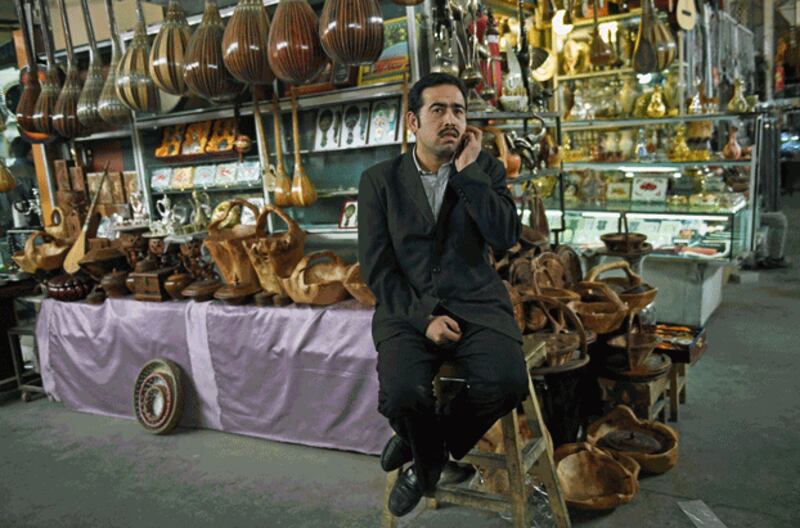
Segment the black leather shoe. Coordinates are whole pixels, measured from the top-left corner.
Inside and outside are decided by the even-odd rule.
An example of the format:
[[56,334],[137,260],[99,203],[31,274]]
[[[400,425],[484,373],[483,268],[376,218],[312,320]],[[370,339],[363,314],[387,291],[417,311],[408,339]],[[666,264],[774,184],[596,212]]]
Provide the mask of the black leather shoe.
[[396,517],[401,517],[412,511],[423,497],[423,491],[420,483],[414,470],[414,465],[399,474],[397,479],[390,493],[388,501],[388,510]]
[[449,484],[459,484],[464,482],[471,478],[476,473],[476,467],[470,464],[459,463],[448,460],[444,465],[439,482],[439,483],[444,485]]
[[411,448],[409,444],[399,436],[395,435],[388,441],[383,450],[380,459],[381,466],[384,471],[389,472],[397,469],[413,459]]

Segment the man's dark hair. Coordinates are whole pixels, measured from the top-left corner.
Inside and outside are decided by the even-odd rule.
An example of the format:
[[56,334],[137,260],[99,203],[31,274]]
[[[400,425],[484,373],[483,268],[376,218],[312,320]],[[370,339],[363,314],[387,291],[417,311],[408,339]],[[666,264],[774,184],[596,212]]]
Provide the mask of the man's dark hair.
[[25,141],[20,137],[15,137],[12,141],[10,145],[10,149],[13,154],[13,157],[17,159],[24,160],[26,159],[28,152],[32,149],[29,143]]
[[456,77],[445,73],[429,73],[417,81],[412,87],[409,92],[408,101],[408,110],[412,112],[419,118],[419,111],[423,105],[423,91],[427,88],[442,85],[452,85],[457,87],[461,92],[466,103],[467,97],[467,90],[463,81]]

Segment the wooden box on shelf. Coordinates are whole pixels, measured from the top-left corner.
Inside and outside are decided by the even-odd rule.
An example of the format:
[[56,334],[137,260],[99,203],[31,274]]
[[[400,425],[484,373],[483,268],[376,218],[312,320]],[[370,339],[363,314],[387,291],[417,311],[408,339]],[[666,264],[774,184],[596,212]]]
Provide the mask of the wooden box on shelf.
[[67,160],[54,160],[53,164],[57,189],[60,191],[68,191],[72,190],[72,185],[70,180],[69,167]]
[[86,176],[84,169],[81,167],[71,167],[69,170],[70,175],[71,187],[72,190],[83,192],[85,193],[87,189]]
[[164,286],[166,280],[176,269],[172,267],[167,267],[143,272],[133,272],[129,274],[127,283],[136,300],[162,302],[170,298]]

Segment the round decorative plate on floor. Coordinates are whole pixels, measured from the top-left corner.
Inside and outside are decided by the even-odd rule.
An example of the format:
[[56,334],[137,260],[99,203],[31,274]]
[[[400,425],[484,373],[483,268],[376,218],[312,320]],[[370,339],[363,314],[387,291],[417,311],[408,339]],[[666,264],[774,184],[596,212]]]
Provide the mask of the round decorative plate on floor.
[[182,375],[180,368],[174,362],[164,359],[156,359],[147,363],[140,372],[136,380],[134,391],[134,410],[137,419],[144,428],[154,434],[166,434],[177,426],[180,420],[183,408]]

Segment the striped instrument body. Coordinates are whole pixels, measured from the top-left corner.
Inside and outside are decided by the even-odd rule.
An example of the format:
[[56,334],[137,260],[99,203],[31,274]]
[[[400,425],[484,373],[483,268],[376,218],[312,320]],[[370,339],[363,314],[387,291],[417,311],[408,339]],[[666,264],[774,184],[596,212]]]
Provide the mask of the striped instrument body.
[[[42,32],[47,59],[47,66],[44,78],[41,83],[41,92],[35,104],[33,114],[33,124],[36,131],[44,133],[50,136],[57,136],[52,124],[52,116],[55,104],[64,83],[64,74],[55,61],[49,29]],[[39,7],[44,26],[50,27],[50,15],[46,0],[39,0]]]
[[107,76],[98,100],[98,113],[102,120],[111,126],[124,126],[130,122],[130,109],[121,102],[116,90],[117,71],[121,58],[121,47],[112,0],[105,0],[105,4],[111,31],[111,39],[112,52]]
[[246,87],[238,83],[234,79],[224,66],[221,43],[224,31],[224,26],[215,2],[211,0],[206,0],[203,17],[200,24],[190,39],[187,49],[184,79],[191,92],[213,102],[223,102],[233,100]]
[[170,0],[166,16],[158,33],[153,42],[150,54],[150,74],[156,86],[167,93],[175,95],[184,95],[188,92],[184,79],[184,69],[187,46],[191,36],[191,32],[183,10],[176,0]]
[[77,108],[77,116],[80,123],[88,130],[93,130],[99,127],[103,122],[99,115],[97,105],[105,80],[103,73],[103,66],[97,48],[93,25],[90,16],[87,0],[81,0],[81,6],[88,37],[90,49],[90,59],[82,91],[79,98]]
[[149,74],[148,47],[145,23],[141,6],[141,1],[137,0],[137,9],[138,19],[133,38],[122,58],[117,69],[116,89],[119,97],[123,104],[134,110],[145,112],[156,112],[159,107],[158,92]]
[[25,72],[21,74],[21,84],[24,88],[15,110],[16,120],[18,127],[30,135],[33,130],[33,115],[35,103],[41,92],[41,86],[39,80],[39,71],[34,56],[33,46],[30,39],[29,24],[30,15],[26,16],[25,11],[23,7],[22,0],[15,0],[15,6],[20,23],[23,35],[23,41],[27,63]]
[[77,115],[78,100],[82,89],[79,72],[74,57],[71,33],[64,0],[59,0],[62,24],[64,29],[67,51],[67,69],[65,82],[54,106],[52,118],[53,127],[58,134],[66,138],[74,138],[83,131]]
[[223,36],[222,46],[224,63],[228,70],[235,78],[244,83],[267,84],[273,82],[274,76],[269,66],[268,55],[270,24],[267,12],[263,5],[261,0],[240,0],[236,7],[232,16],[228,23]]
[[356,65],[373,63],[377,60],[383,50],[384,38],[384,25],[380,6],[377,0],[326,0],[324,8],[320,17],[320,37],[322,46],[328,56],[334,61],[348,65]]
[[275,75],[280,79],[286,82],[296,84],[303,84],[312,80],[319,74],[326,64],[326,58],[319,39],[318,22],[317,16],[306,0],[281,0],[275,13],[269,38],[269,62]]

